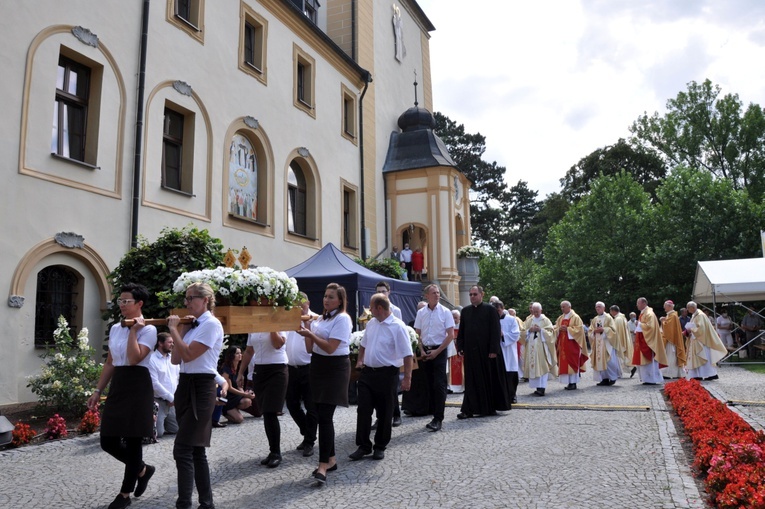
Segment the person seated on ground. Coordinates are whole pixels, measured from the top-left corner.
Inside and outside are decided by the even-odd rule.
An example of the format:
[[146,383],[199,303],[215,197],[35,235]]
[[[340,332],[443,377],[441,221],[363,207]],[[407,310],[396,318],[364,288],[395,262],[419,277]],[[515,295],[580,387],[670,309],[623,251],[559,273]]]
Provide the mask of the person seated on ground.
[[225,351],[220,373],[229,385],[227,401],[223,408],[223,413],[230,423],[237,424],[243,422],[244,418],[240,410],[245,409],[251,406],[254,395],[251,391],[246,391],[240,388],[237,382],[237,377],[242,358],[242,352],[240,348],[235,346],[231,346]]

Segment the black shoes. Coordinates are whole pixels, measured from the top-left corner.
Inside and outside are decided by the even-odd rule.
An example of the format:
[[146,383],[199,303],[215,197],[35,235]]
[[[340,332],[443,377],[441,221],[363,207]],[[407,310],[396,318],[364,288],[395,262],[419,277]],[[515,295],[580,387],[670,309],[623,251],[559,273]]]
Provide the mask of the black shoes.
[[212,425],[213,428],[225,428],[227,425],[228,424],[217,422],[213,422]]
[[534,393],[531,394],[534,396],[536,396],[541,397],[545,395],[545,388],[537,388]]
[[143,476],[138,478],[136,487],[134,493],[134,497],[140,497],[146,490],[149,481],[155,472],[155,467],[147,464],[145,466],[145,472]]
[[349,458],[353,461],[357,461],[361,459],[365,456],[371,454],[371,451],[364,450],[360,446],[356,451],[350,454],[349,453]]
[[401,425],[402,424],[402,420],[400,416],[396,416],[398,417],[394,417],[392,423],[392,427],[397,427]]
[[267,457],[261,460],[260,464],[268,467],[269,468],[275,468],[281,464],[282,458],[281,454],[277,453],[270,453]]
[[122,509],[127,507],[131,505],[131,501],[130,497],[124,497],[120,494],[118,494],[115,499],[108,507],[108,509]]
[[473,416],[472,414],[464,413],[465,412],[461,412],[457,415],[457,419],[462,420],[470,418],[474,417]]
[[318,486],[322,486],[326,484],[327,479],[326,475],[321,474],[317,471],[315,471],[312,475],[316,482],[315,485]]
[[[326,472],[332,472],[337,470],[338,468],[337,464],[336,464],[331,467],[327,468]],[[318,468],[312,472],[312,475],[318,473]]]
[[307,444],[304,439],[304,441],[299,444],[296,448],[296,450],[300,451],[304,450]]
[[575,383],[570,383],[563,389],[568,390],[577,390],[577,384]]
[[309,457],[313,455],[314,453],[314,445],[312,444],[305,444],[303,449],[302,450],[302,456],[305,457]]
[[512,403],[513,404],[517,404],[517,398],[513,398]]
[[595,385],[600,386],[609,386],[610,384],[610,380],[608,379],[603,379],[603,380]]
[[426,425],[426,428],[431,431],[434,432],[441,430],[442,425],[441,421],[437,420],[438,419],[433,419],[431,422]]
[[702,380],[707,381],[719,380],[719,376],[717,375],[712,375],[714,376],[707,377]]
[[384,459],[385,455],[383,450],[377,449],[375,449],[372,456],[373,460],[380,460]]
[[630,378],[633,378],[637,370],[637,367],[633,367],[630,372]]

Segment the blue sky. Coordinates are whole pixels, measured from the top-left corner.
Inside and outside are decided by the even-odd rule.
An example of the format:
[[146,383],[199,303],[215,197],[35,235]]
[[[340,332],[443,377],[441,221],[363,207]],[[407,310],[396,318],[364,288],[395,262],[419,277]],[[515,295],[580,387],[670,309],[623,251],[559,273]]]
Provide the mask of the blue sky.
[[506,180],[510,186],[523,179],[542,197],[559,189],[559,180],[574,163],[594,150],[628,137],[630,124],[642,113],[664,112],[665,102],[687,88],[687,82],[709,79],[722,87],[722,93],[737,93],[745,105],[751,102],[765,105],[765,2],[758,0],[562,0],[529,1],[509,0],[421,0],[417,1],[436,28],[430,40],[434,109],[465,125],[468,132],[479,132],[487,138],[486,159],[507,167]]

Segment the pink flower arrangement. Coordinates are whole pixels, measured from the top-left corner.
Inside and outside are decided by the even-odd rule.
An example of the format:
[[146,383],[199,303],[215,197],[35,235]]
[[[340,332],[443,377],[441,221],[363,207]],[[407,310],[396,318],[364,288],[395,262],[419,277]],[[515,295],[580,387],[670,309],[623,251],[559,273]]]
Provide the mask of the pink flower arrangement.
[[68,433],[65,419],[58,414],[54,414],[54,416],[49,419],[45,431],[45,435],[47,439],[51,440],[66,437]]
[[765,509],[765,432],[755,432],[747,422],[709,394],[697,380],[679,380],[665,385],[664,389],[683,424],[686,432],[693,444],[695,457],[694,466],[705,479],[707,490],[715,506],[721,509],[747,508]]

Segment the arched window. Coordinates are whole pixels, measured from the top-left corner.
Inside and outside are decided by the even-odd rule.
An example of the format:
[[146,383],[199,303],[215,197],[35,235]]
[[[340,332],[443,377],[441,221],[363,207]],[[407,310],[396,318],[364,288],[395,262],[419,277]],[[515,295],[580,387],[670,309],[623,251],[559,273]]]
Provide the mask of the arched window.
[[47,346],[53,343],[53,333],[57,326],[58,317],[62,314],[69,324],[72,337],[76,337],[79,328],[76,324],[78,316],[78,293],[81,286],[79,274],[63,266],[48,266],[40,271],[37,276],[35,320],[35,346]]
[[302,169],[294,160],[290,165],[288,172],[288,226],[289,232],[301,235],[307,235],[307,223],[306,218],[307,202],[306,204],[307,191],[306,180]]

